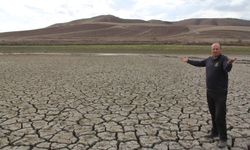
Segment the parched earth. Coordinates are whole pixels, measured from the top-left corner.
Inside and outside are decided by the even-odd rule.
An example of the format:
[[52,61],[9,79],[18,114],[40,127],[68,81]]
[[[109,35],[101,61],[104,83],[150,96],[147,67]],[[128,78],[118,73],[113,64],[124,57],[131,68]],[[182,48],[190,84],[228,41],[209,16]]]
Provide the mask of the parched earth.
[[[46,55],[32,55],[0,55],[0,149],[8,150],[13,149],[29,150],[55,149],[94,150],[100,149],[117,150],[128,150],[135,149],[146,150],[153,149],[158,150],[197,149],[216,149],[217,140],[209,140],[204,137],[212,127],[206,101],[205,78],[205,68],[197,68],[179,61],[178,56],[156,55],[117,55],[77,54],[61,55],[54,54]],[[236,150],[249,150],[250,140],[250,56],[239,56],[230,73],[230,83],[227,106],[227,124],[229,139],[227,149]]]

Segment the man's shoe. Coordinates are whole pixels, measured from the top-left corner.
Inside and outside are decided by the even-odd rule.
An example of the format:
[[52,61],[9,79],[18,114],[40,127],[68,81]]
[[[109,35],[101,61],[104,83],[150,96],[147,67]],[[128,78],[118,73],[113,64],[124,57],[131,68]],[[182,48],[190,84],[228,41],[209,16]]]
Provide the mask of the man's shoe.
[[225,140],[219,140],[218,145],[216,145],[220,148],[223,148],[227,146],[227,141]]

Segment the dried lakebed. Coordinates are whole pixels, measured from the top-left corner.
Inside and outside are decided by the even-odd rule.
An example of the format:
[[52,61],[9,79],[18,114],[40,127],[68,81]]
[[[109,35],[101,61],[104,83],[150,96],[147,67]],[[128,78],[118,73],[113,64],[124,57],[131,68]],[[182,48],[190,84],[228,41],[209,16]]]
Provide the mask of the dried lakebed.
[[[153,149],[159,150],[174,149],[216,149],[216,142],[204,138],[211,126],[211,122],[206,101],[205,78],[205,68],[198,68],[182,63],[177,56],[155,55],[98,55],[94,54],[70,55],[39,55],[28,54],[30,55],[0,55],[0,149],[32,149],[36,150],[49,149],[71,149],[80,150],[89,149],[94,150],[98,149],[121,150],[140,149],[144,150]],[[239,56],[229,76],[229,89],[227,107],[228,149],[241,150],[246,150],[250,143],[250,65],[248,56]]]

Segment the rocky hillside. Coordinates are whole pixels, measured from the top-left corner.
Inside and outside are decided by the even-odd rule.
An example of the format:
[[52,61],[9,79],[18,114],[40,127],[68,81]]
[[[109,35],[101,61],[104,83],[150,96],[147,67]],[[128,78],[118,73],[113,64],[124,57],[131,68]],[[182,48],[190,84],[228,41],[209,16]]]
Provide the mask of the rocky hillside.
[[169,43],[171,44],[175,43],[188,44],[203,44],[218,41],[227,44],[250,45],[250,21],[230,18],[221,18],[223,19],[215,18],[207,19],[203,18],[195,19],[190,19],[173,22],[158,20],[151,20],[147,21],[138,19],[124,19],[110,15],[104,15],[86,19],[76,20],[64,23],[58,23],[45,28],[35,30],[12,32],[0,33],[0,44],[145,44],[145,43],[149,44],[160,43],[165,44]]

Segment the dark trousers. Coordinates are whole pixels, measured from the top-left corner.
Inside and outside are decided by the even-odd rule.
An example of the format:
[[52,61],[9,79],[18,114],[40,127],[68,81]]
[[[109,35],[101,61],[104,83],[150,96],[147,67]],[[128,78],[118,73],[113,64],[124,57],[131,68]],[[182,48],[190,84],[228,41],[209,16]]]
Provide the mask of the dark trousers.
[[210,115],[211,113],[212,123],[212,134],[217,135],[219,135],[220,140],[227,140],[227,136],[226,121],[226,105],[227,95],[227,91],[215,91],[207,90],[207,99]]

